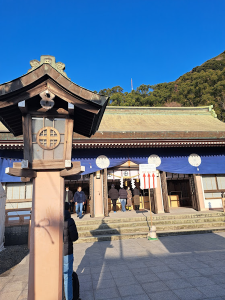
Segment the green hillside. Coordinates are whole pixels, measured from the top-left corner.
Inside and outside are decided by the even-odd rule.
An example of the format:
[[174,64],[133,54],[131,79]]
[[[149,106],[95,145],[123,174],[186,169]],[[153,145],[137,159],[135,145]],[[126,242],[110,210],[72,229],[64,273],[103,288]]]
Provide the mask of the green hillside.
[[209,60],[200,66],[194,68],[189,72],[183,75],[173,82],[156,84],[157,85],[147,85],[143,84],[136,89],[129,93],[123,91],[123,89],[119,86],[98,91],[101,94],[106,95],[110,95],[110,106],[171,106],[203,106],[212,104],[217,114],[219,119],[225,121],[225,51],[216,57]]

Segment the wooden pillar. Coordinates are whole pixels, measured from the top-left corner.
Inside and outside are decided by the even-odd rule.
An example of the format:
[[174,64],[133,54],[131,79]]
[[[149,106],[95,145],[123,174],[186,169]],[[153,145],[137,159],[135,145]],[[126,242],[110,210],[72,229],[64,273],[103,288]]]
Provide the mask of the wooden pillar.
[[168,199],[168,191],[167,187],[166,172],[162,171],[161,173],[160,171],[161,183],[162,193],[164,209],[164,212],[169,213],[170,211]]
[[107,217],[109,216],[108,209],[108,189],[107,178],[108,180],[107,175],[107,168],[103,170],[103,190],[104,206],[104,216]]
[[94,184],[93,186],[94,177],[93,172],[91,175],[90,173],[89,184],[89,195],[90,203],[89,201],[90,205],[90,215],[93,219],[94,215]]
[[192,202],[192,206],[195,210],[200,211],[199,194],[198,195],[197,184],[196,176],[195,174],[191,174],[189,178],[190,189]]
[[64,179],[60,175],[59,171],[47,171],[43,172],[37,172],[37,176],[33,182],[32,216],[31,221],[30,244],[29,278],[28,295],[28,300],[62,300],[62,274],[63,270],[62,266],[63,256],[63,233],[64,211]]
[[95,172],[94,177],[94,213],[95,217],[102,217],[104,216],[103,199],[103,180],[101,172],[100,174],[100,178],[98,179]]
[[199,204],[199,209],[200,211],[204,211],[208,209],[205,208],[204,196],[204,192],[202,184],[202,179],[201,175],[195,175],[195,178],[196,192]]
[[157,205],[157,213],[162,213],[164,212],[162,203],[162,199],[161,186],[160,173],[158,177],[157,175],[157,188],[155,190],[155,194]]
[[157,197],[157,193],[156,188],[153,188],[153,196],[152,211],[155,213],[153,214],[158,214],[158,208]]

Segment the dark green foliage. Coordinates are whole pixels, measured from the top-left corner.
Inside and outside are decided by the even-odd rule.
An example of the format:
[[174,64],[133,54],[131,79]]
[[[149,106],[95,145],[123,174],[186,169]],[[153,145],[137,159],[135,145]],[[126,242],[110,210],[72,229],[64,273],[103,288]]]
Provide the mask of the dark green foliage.
[[101,94],[110,96],[110,105],[113,106],[198,106],[213,105],[219,119],[225,121],[225,51],[218,56],[207,61],[203,65],[196,67],[191,71],[181,76],[174,82],[155,84],[157,85],[147,85],[143,84],[129,93],[124,91],[119,85],[110,89],[105,89],[98,92]]

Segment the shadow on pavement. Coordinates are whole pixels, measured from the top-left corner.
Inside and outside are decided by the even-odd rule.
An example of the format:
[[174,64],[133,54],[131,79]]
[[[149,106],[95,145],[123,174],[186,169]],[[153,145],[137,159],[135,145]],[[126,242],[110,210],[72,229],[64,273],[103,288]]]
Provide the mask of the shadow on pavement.
[[26,245],[19,245],[17,246],[6,246],[6,249],[0,252],[0,277],[4,277],[9,275],[13,268],[22,261],[24,257],[28,255],[29,251]]
[[[160,241],[168,251],[168,252],[173,253],[190,253],[202,251],[213,251],[216,246],[217,250],[217,251],[222,250],[224,251],[225,247],[225,239],[222,235],[221,237],[219,231],[217,234],[211,231],[210,229],[207,233],[211,233],[210,243],[209,244],[208,237],[209,235],[202,233],[190,234],[180,235],[168,236],[160,237]],[[198,237],[197,239],[195,238]]]
[[[106,269],[108,265],[107,262],[111,259],[108,259],[110,250],[111,248],[113,252],[114,245],[111,245],[112,236],[118,234],[121,234],[119,230],[112,228],[106,223],[103,218],[102,222],[96,230],[91,231],[92,236],[96,237],[98,239],[90,247],[86,249],[85,253],[76,271],[78,275],[84,274],[85,267],[90,266],[93,272],[91,276],[97,287],[101,285],[103,280],[107,278],[107,274],[105,274]],[[108,229],[112,235],[107,237],[108,239],[102,242],[105,237],[103,232]],[[87,289],[86,283],[80,280],[81,276],[79,278],[82,291],[82,284],[83,286],[83,290]],[[121,240],[119,240],[120,246],[119,257],[122,258],[123,256],[122,249]],[[74,248],[74,258],[76,261],[76,245]],[[102,234],[103,235],[99,236],[99,230],[102,230]],[[96,231],[98,231],[98,236],[96,236]],[[107,259],[105,258],[107,253]],[[103,275],[104,272],[104,277]]]

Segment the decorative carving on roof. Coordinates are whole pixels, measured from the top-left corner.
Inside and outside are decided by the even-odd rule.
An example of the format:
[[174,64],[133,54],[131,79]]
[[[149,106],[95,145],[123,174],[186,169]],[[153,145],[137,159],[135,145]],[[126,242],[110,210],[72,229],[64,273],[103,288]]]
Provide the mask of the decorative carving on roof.
[[40,57],[40,61],[39,61],[35,59],[30,61],[31,69],[29,69],[27,73],[28,73],[34,70],[44,63],[48,63],[49,64],[54,68],[60,73],[67,78],[68,78],[67,74],[64,72],[65,68],[65,64],[61,62],[57,62],[57,64],[54,56],[47,55],[43,55]]

